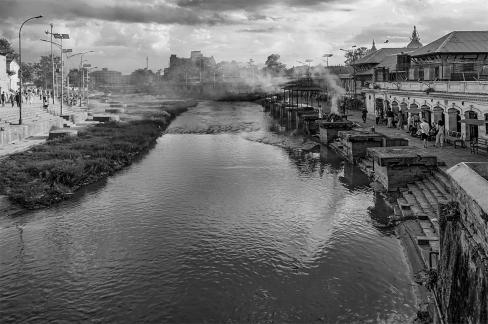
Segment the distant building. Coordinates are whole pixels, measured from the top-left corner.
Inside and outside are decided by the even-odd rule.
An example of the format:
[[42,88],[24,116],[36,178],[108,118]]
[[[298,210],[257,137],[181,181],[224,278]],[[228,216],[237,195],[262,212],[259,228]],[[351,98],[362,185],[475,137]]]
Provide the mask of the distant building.
[[130,75],[122,75],[122,73],[117,71],[111,71],[106,68],[101,69],[103,70],[94,71],[89,73],[90,79],[92,83],[95,87],[106,86],[112,86],[128,84],[130,83]]
[[170,57],[169,67],[164,69],[164,79],[171,81],[194,83],[202,82],[206,80],[213,80],[215,76],[216,63],[214,57],[206,57],[199,51],[192,51],[190,54],[190,58],[180,58],[173,54]]

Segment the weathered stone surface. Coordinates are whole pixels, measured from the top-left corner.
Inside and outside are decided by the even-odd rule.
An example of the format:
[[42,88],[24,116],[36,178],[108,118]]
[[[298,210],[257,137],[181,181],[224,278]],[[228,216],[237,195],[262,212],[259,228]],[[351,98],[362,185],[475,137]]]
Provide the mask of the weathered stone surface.
[[471,166],[467,163],[460,163],[447,171],[451,179],[452,185],[451,190],[456,203],[440,204],[439,209],[440,241],[441,250],[439,264],[439,277],[436,288],[439,299],[439,305],[447,323],[488,323],[488,240],[487,221],[488,203],[487,199],[488,183],[486,176],[488,169],[488,163]]
[[102,115],[100,114],[96,114],[98,115],[93,115],[93,119],[94,121],[105,122],[115,121],[119,121],[120,119],[119,115],[111,114],[106,114]]
[[49,137],[48,139],[50,140],[63,137],[74,137],[78,135],[78,131],[77,130],[69,129],[60,129],[56,130],[53,130],[49,132]]
[[117,114],[124,113],[125,111],[125,109],[121,107],[119,108],[106,108],[105,111],[107,113],[113,114]]
[[373,161],[375,179],[379,182],[389,191],[394,191],[402,187],[411,182],[424,179],[428,175],[437,168],[437,157],[432,154],[418,151],[418,148],[405,146],[406,147],[390,147],[366,148],[367,156],[371,157]]

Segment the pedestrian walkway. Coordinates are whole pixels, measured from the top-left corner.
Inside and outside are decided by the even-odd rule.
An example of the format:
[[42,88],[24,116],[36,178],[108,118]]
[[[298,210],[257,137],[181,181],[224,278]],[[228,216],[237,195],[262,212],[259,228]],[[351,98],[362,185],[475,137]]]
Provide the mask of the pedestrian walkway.
[[349,112],[348,119],[357,123],[366,130],[370,130],[374,126],[376,132],[392,137],[403,137],[408,139],[410,146],[418,147],[420,151],[432,153],[435,153],[441,163],[445,163],[445,165],[440,165],[440,168],[445,170],[461,162],[488,162],[488,154],[485,152],[478,154],[472,154],[469,148],[459,148],[461,147],[454,148],[454,146],[445,143],[443,148],[437,148],[434,146],[435,142],[433,141],[428,142],[428,148],[423,148],[423,142],[419,138],[413,137],[406,131],[395,128],[388,128],[384,125],[376,125],[374,120],[368,118],[365,124],[361,118],[361,112],[357,111]]
[[61,108],[58,101],[54,105],[51,101],[47,110],[43,108],[42,100],[37,97],[33,97],[32,103],[24,102],[22,106],[22,125],[19,125],[20,109],[15,105],[13,108],[10,103],[0,107],[0,158],[19,152],[27,150],[31,147],[45,142],[48,137],[50,130],[54,127],[62,128],[63,127],[74,127],[73,121],[85,121],[87,116],[86,107],[75,107],[63,106],[63,116],[69,116],[68,121],[60,116],[61,112]]

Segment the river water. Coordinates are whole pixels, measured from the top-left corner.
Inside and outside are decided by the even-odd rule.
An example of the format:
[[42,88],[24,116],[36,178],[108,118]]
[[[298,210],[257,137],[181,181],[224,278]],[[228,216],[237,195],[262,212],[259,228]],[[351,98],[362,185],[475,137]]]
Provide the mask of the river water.
[[72,200],[46,210],[32,212],[15,218],[0,216],[0,322],[79,322],[258,323],[405,322],[413,317],[415,309],[410,277],[399,242],[392,231],[378,226],[390,211],[368,185],[369,181],[360,171],[323,147],[320,153],[296,149],[305,145],[301,139],[280,135],[281,128],[255,104],[202,102],[176,119],[151,152],[137,163],[107,180],[83,190]]

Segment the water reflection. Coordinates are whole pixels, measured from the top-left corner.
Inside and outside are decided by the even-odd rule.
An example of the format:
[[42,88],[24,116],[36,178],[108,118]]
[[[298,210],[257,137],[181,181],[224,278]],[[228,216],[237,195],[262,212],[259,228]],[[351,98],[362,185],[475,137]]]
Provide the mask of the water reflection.
[[282,135],[268,130],[269,120],[256,105],[219,103],[214,106],[207,101],[198,109],[191,110],[176,120],[170,133],[161,138],[155,148],[140,162],[111,178],[103,185],[89,189],[75,199],[48,210],[36,211],[16,219],[3,218],[0,223],[0,318],[14,322],[85,321],[103,322],[238,323],[274,322],[279,323],[408,321],[414,313],[414,304],[407,269],[401,256],[401,249],[395,237],[372,226],[370,216],[381,218],[384,214],[380,200],[367,185],[367,179],[331,151],[307,151],[299,149],[299,138],[286,143],[298,143],[295,148],[280,148],[263,142],[283,143]]

